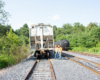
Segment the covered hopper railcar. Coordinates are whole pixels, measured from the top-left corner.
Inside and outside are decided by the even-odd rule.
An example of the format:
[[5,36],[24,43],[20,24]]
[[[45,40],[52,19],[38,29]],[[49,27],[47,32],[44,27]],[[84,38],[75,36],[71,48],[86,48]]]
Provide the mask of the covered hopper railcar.
[[35,51],[34,56],[37,57],[40,55],[49,57],[50,55],[50,50],[53,50],[53,44],[54,46],[53,39],[53,27],[52,29],[51,25],[47,24],[39,23],[41,24],[29,26],[32,28],[30,28],[29,31],[30,47],[30,51],[32,52]]
[[69,46],[69,41],[65,39],[60,41],[54,42],[54,45],[58,45],[56,46],[60,45],[61,46],[63,50],[68,50]]

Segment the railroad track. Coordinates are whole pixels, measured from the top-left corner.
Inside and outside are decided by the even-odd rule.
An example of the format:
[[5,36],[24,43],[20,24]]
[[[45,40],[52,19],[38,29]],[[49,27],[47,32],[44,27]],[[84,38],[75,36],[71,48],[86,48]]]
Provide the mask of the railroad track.
[[87,69],[100,76],[100,64],[94,62],[84,59],[71,55],[67,54],[68,53],[63,53],[63,55],[65,58],[70,60],[82,66]]
[[32,67],[28,73],[24,80],[56,80],[53,69],[52,65],[49,59],[42,59],[40,60],[36,60]]

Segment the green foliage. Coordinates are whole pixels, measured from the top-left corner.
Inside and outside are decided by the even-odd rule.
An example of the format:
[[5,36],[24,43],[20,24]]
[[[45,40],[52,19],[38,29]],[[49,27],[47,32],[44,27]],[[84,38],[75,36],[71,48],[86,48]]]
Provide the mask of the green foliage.
[[[22,46],[18,46],[15,48],[15,45],[12,45],[12,48],[10,50],[14,54],[11,54],[9,56],[5,54],[0,54],[0,69],[8,66],[13,65],[22,61],[24,59],[29,55],[29,46],[26,46],[24,43]],[[15,49],[13,50],[13,49]],[[14,48],[13,47],[14,47]],[[13,49],[12,48],[13,48]]]
[[54,29],[55,32],[54,37],[55,35],[54,40],[56,41],[60,41],[62,39],[67,39],[70,43],[70,50],[78,52],[85,52],[90,53],[88,52],[96,54],[100,54],[100,49],[99,51],[100,45],[100,26],[98,27],[97,23],[88,23],[90,24],[86,27],[84,26],[78,22],[76,23],[74,23],[73,27],[72,25],[67,23],[68,24],[64,24],[61,28],[57,28],[56,26],[56,29]]
[[[54,40],[56,41],[60,41],[62,39],[67,39],[70,43],[70,49],[71,51],[82,52],[94,54],[100,54],[100,27],[97,26],[96,23],[91,23],[86,27],[79,23],[74,23],[73,27],[72,25],[67,23],[68,24],[64,24],[61,28],[57,28],[57,26],[53,26]],[[1,64],[0,64],[0,68],[6,67],[6,66],[15,64],[21,61],[29,55],[29,29],[27,24],[25,24],[19,29],[15,31],[13,31],[9,25],[5,26],[0,24],[0,29],[1,27],[0,32],[0,63],[3,63]]]
[[100,40],[96,45],[96,47],[100,47]]
[[65,24],[62,26],[63,34],[71,34],[72,26],[72,25],[68,23],[66,24]]
[[90,30],[94,27],[98,27],[97,23],[91,23],[93,22],[89,23],[87,27],[88,29],[89,30]]
[[10,14],[3,9],[5,4],[2,0],[0,0],[0,24],[4,24],[6,22],[9,15]]
[[82,47],[72,47],[72,50],[70,50],[76,52],[87,53],[100,55],[100,47],[94,47],[90,48]]
[[12,27],[9,25],[4,25],[8,20],[9,13],[4,10],[4,7],[5,3],[1,0],[0,1],[0,69],[6,67],[20,62],[24,59],[29,55],[30,55],[29,48],[29,37],[28,39],[29,35],[29,29],[27,24],[24,24],[23,27],[22,27],[14,32],[14,30],[10,28]]
[[[69,40],[70,44],[70,47],[86,47],[90,48],[91,47],[95,47],[98,42],[99,40],[100,42],[100,27],[97,26],[96,23],[90,23],[89,26],[87,27],[84,27],[82,24],[78,23],[74,23],[74,26],[72,26],[69,24],[65,24],[61,27],[63,28],[56,28],[56,31],[54,28],[55,32],[54,36],[57,36],[53,38],[55,38],[55,41],[58,41],[62,39],[66,39]],[[92,29],[88,29],[88,27],[92,27],[90,28]]]
[[85,30],[85,26],[84,26],[78,22],[73,24],[75,25],[71,28],[73,29],[71,30],[73,34],[76,33],[84,32]]
[[29,44],[29,38],[25,36],[21,35],[20,34],[19,39],[21,42],[21,43],[28,44]]
[[25,23],[23,26],[24,28],[28,28],[28,25]]
[[[6,25],[1,25],[0,23],[0,38],[4,36],[5,35],[7,34],[5,33],[11,29],[11,26],[10,25],[4,26]],[[14,32],[14,31],[13,30],[13,32]]]
[[55,26],[53,26],[53,33],[55,34],[54,37],[55,39],[56,37],[56,33],[57,27]]
[[1,54],[0,57],[0,69],[5,67],[16,63],[16,59],[15,56],[10,57],[12,56],[8,57],[7,55]]
[[24,24],[23,27],[22,27],[19,29],[14,32],[19,36],[21,35],[29,37],[29,29],[27,24]]
[[0,68],[6,67],[6,66],[15,64],[21,61],[26,58],[29,54],[29,44],[28,46],[29,41],[28,37],[22,35],[20,36],[14,34],[16,33],[13,33],[12,29],[9,29],[11,30],[6,32],[6,36],[1,37],[0,40]]
[[12,52],[12,50],[10,50],[15,48],[11,46],[14,45],[16,47],[22,44],[21,43],[19,40],[17,35],[15,35],[12,31],[12,30],[11,28],[9,32],[7,31],[6,35],[8,36],[3,36],[0,40],[0,47],[2,50],[4,54],[6,54],[10,55]]

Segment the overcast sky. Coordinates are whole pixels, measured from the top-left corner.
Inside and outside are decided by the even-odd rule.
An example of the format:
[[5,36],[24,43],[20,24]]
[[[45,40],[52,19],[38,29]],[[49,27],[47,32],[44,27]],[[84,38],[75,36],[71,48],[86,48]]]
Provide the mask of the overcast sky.
[[68,23],[72,24],[76,22],[79,22],[86,26],[91,22],[95,22],[100,23],[100,0],[3,0],[5,3],[6,4],[4,8],[6,11],[10,13],[11,17],[9,19],[9,24],[11,24],[11,25],[14,30],[19,28],[22,27],[23,24],[26,23],[29,25],[34,24],[43,23],[47,24],[56,25],[57,27],[61,27],[63,24]]

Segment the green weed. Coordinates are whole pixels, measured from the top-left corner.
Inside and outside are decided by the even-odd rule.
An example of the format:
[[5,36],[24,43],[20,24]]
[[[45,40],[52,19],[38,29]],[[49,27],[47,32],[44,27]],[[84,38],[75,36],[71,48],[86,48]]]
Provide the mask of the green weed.
[[100,47],[87,48],[85,47],[73,47],[72,50],[69,51],[72,51],[84,53],[97,54],[97,55],[100,54]]

